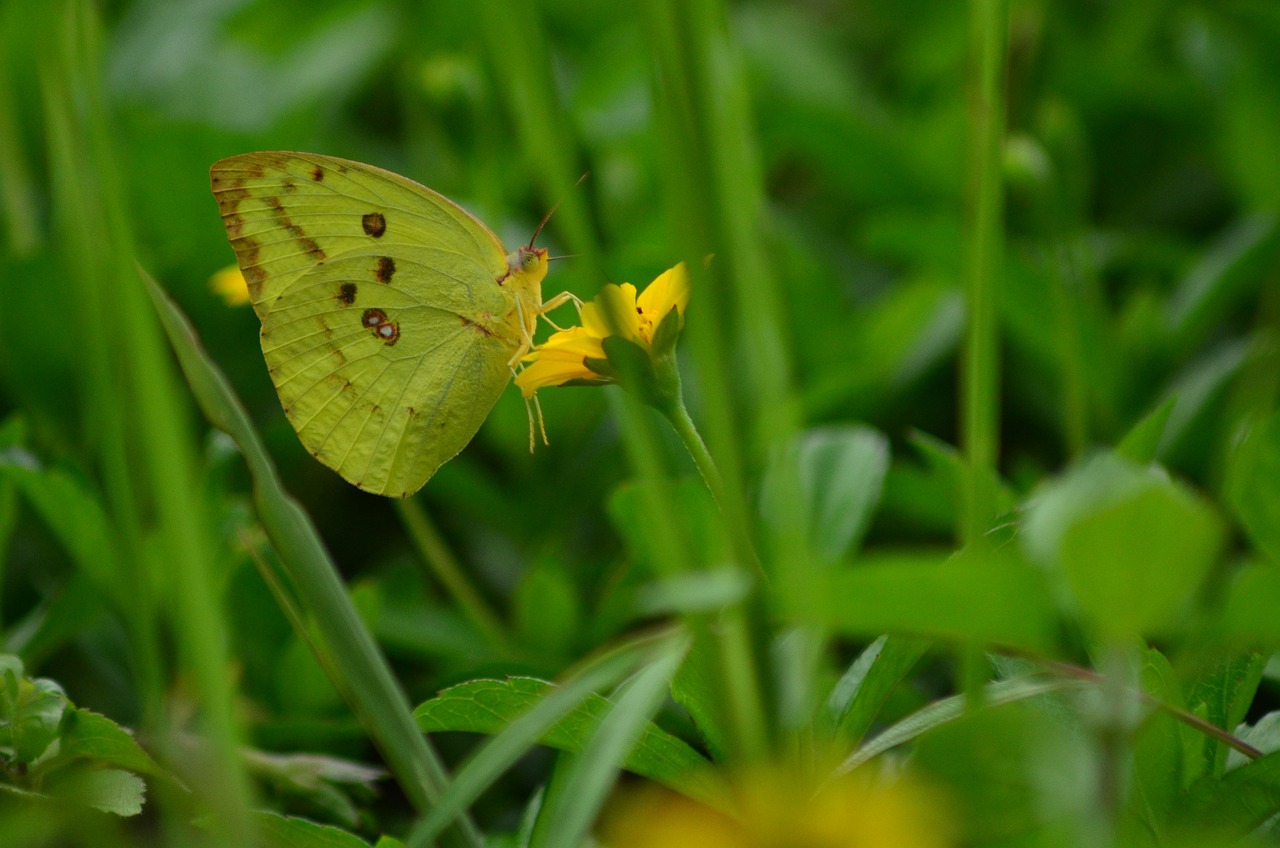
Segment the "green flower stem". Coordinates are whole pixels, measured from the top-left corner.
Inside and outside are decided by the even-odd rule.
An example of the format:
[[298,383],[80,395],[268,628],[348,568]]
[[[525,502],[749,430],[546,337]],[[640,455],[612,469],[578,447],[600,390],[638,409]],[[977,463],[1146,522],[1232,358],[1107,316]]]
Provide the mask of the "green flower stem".
[[396,509],[423,561],[476,628],[484,634],[492,645],[501,649],[508,649],[511,643],[500,619],[469,580],[428,514],[416,498],[395,501]]
[[[760,756],[766,749],[766,718],[762,704],[759,676],[754,660],[747,612],[739,606],[725,610],[718,626],[711,628],[716,640],[720,669],[728,695],[726,702],[740,750],[748,757]],[[660,388],[659,401],[653,404],[669,421],[689,454],[720,509],[724,509],[724,483],[711,455],[684,404],[674,354],[658,359],[656,371]],[[748,540],[737,540],[740,554],[746,557],[757,574],[764,575]]]
[[674,403],[661,410],[673,427],[718,504],[723,505],[723,481],[705,444],[681,398],[677,396]]

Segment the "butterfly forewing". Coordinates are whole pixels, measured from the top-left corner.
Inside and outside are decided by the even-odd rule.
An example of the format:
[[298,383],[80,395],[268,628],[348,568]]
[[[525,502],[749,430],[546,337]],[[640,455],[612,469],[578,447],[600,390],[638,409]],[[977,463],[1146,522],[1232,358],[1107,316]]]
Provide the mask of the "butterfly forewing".
[[506,270],[505,249],[489,229],[460,207],[432,190],[392,173],[351,161],[311,154],[262,151],[221,160],[211,168],[212,188],[259,317],[289,284],[318,264],[346,253],[382,252],[384,256],[405,245],[432,246],[452,252],[460,264],[474,264],[495,279]]
[[395,496],[410,495],[472,438],[511,376],[507,362],[520,343],[511,287],[498,284],[508,268],[502,247],[489,230],[450,201],[410,181],[358,163],[307,154],[259,153],[224,160],[213,167],[214,190],[262,324],[261,340],[268,367],[288,417],[308,450],[346,479],[368,491]]

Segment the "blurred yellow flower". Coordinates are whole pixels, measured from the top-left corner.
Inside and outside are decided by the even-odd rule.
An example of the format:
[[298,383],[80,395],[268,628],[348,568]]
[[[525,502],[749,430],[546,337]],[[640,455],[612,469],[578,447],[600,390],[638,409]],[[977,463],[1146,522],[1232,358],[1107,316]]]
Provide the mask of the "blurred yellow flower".
[[237,265],[232,264],[222,269],[213,274],[210,279],[210,287],[214,292],[222,297],[227,306],[238,306],[250,303],[250,294],[245,280]]
[[666,790],[640,793],[625,801],[606,829],[604,844],[612,848],[947,848],[954,845],[955,825],[947,804],[937,791],[904,777],[887,784],[874,785],[850,775],[813,793],[807,783],[781,771],[760,771],[748,774],[734,787],[738,814],[735,818]]
[[[605,377],[598,371],[588,367],[587,360],[605,361],[606,355],[602,343],[607,336],[620,335],[648,349],[662,320],[675,308],[681,321],[689,299],[689,280],[686,266],[682,262],[657,277],[639,296],[631,283],[607,284],[594,300],[583,305],[580,314],[582,325],[558,332],[522,359],[525,365],[514,380],[527,399],[540,388],[564,384],[572,380],[602,381]],[[621,323],[614,334],[611,319]]]

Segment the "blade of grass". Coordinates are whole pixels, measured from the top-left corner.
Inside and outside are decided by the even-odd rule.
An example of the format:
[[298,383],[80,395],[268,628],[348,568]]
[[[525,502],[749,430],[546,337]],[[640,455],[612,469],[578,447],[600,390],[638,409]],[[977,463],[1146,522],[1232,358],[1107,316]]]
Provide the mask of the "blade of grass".
[[661,705],[673,678],[689,648],[688,637],[664,644],[651,661],[632,678],[623,684],[613,698],[615,705],[600,721],[591,741],[573,763],[564,788],[542,811],[550,820],[548,828],[542,832],[556,834],[556,844],[577,845],[585,840],[587,833],[616,777],[620,765],[634,747],[651,718]]
[[[414,723],[408,702],[368,629],[363,624],[333,563],[308,515],[285,490],[248,416],[224,377],[203,351],[189,322],[149,276],[139,269],[197,401],[212,424],[227,433],[241,449],[253,479],[254,501],[261,523],[291,577],[293,587],[327,645],[333,666],[342,676],[342,688],[412,804],[421,812],[433,807],[448,780],[442,763]],[[466,819],[461,826],[464,838],[475,847],[483,840]]]
[[571,712],[594,692],[610,686],[627,674],[651,651],[661,649],[677,636],[664,634],[631,642],[584,663],[581,668],[571,673],[561,685],[478,749],[459,770],[435,806],[415,827],[405,842],[406,848],[420,848],[429,844],[449,821],[463,810],[546,734],[555,723]]
[[[119,495],[127,499],[131,489],[140,499],[123,502],[133,554],[140,551],[138,531],[158,534],[166,566],[172,573],[170,619],[197,692],[203,729],[212,741],[200,788],[217,814],[214,831],[229,843],[248,844],[252,831],[249,815],[250,790],[238,754],[240,735],[233,708],[234,697],[228,675],[227,637],[215,598],[209,519],[201,492],[192,423],[153,314],[138,279],[130,267],[133,242],[99,72],[101,27],[91,3],[67,2],[57,7],[54,17],[58,30],[47,69],[46,105],[51,115],[50,142],[55,151],[51,164],[63,203],[73,198],[83,202],[62,210],[62,221],[95,219],[97,233],[73,225],[72,239],[98,238],[72,246],[84,268],[101,268],[85,285],[101,287],[92,300],[104,310],[85,317],[100,324],[112,332],[106,361],[110,378],[98,397],[113,421],[89,421],[89,425],[123,428],[109,448]],[[138,627],[140,658],[151,675],[155,666],[155,618],[148,594],[149,579],[140,579],[136,587],[144,617]],[[137,521],[144,508],[155,512],[156,527],[145,527]]]
[[1006,0],[971,0],[972,38],[976,62],[971,104],[970,183],[967,199],[967,251],[964,268],[967,326],[961,366],[961,440],[968,466],[960,539],[967,543],[978,543],[994,517],[994,495],[987,484],[986,470],[995,467],[999,456],[1000,379],[998,309],[1003,259],[1003,207],[1002,162],[1004,126],[1004,59],[1006,50],[1008,14]]

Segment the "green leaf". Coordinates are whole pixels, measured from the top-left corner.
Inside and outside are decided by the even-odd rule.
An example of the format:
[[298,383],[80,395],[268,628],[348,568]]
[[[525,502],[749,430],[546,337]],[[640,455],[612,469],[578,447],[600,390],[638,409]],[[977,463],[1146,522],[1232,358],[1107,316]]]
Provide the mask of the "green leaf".
[[55,779],[48,782],[49,793],[63,801],[70,801],[123,817],[135,816],[141,813],[146,793],[146,787],[143,779],[129,771],[84,765],[68,770],[60,771]]
[[289,817],[273,812],[260,812],[254,815],[254,822],[258,831],[258,840],[262,848],[371,848],[368,843],[351,833],[332,826],[318,824],[301,818]]
[[1054,649],[1054,608],[1041,573],[1008,549],[994,551],[966,550],[954,555],[922,552],[868,556],[853,568],[815,574],[805,585],[778,585],[784,611],[795,621],[830,627],[847,634],[872,638],[885,633],[916,634],[969,642],[1017,647],[1048,654]]
[[31,764],[45,752],[58,736],[59,726],[68,705],[62,689],[53,681],[41,678],[29,679],[22,675],[22,666],[16,657],[6,656],[0,670],[0,751],[9,750],[8,758],[14,763]]
[[1252,830],[1280,811],[1280,753],[1273,753],[1228,772],[1220,779],[1204,776],[1189,790],[1182,806],[1185,821],[1202,830],[1218,830],[1242,835]]
[[672,698],[688,712],[699,732],[713,760],[723,761],[728,745],[728,725],[720,710],[720,705],[724,703],[723,688],[716,641],[708,632],[696,633],[684,662],[673,679],[671,689]]
[[1101,456],[1044,487],[1032,501],[1023,536],[1026,546],[1039,561],[1062,575],[1081,617],[1104,639],[1118,641],[1140,634],[1165,632],[1175,627],[1191,598],[1218,556],[1224,538],[1221,523],[1208,505],[1155,470],[1139,468],[1113,456]]
[[[824,561],[834,561],[847,556],[860,544],[879,500],[889,462],[889,445],[884,436],[872,428],[860,426],[832,426],[812,429],[799,435],[776,456],[762,482],[761,510],[766,520],[778,527],[788,526],[783,514],[797,510],[808,519],[807,535],[810,548]],[[795,480],[802,503],[795,503],[784,480]]]
[[[1267,660],[1266,654],[1251,652],[1232,653],[1216,650],[1198,657],[1200,664],[1193,679],[1186,687],[1188,709],[1223,730],[1232,731],[1242,722],[1256,694]],[[1201,743],[1203,754],[1203,771],[1212,775],[1221,775],[1225,767],[1228,750],[1222,743],[1210,736],[1204,736]]]
[[[882,753],[919,737],[941,726],[957,720],[966,714],[967,696],[961,694],[939,700],[885,729],[848,756],[836,770],[836,774],[848,773]],[[1028,677],[995,682],[985,685],[983,693],[983,707],[996,707],[1047,695],[1092,687],[1092,683],[1071,679],[1049,679]]]
[[1227,486],[1227,499],[1234,513],[1240,521],[1253,544],[1275,563],[1280,564],[1280,413],[1276,413],[1252,425],[1237,444],[1229,460]]
[[849,742],[855,744],[862,740],[890,695],[930,647],[930,643],[926,640],[897,636],[881,636],[864,650],[836,684],[828,698],[826,706],[827,721]]
[[71,760],[82,759],[109,765],[148,776],[167,777],[167,773],[140,747],[131,733],[108,718],[86,709],[76,708],[67,711],[60,729],[60,746],[54,761],[59,764]]
[[559,844],[576,845],[582,843],[615,779],[619,763],[628,763],[639,752],[643,741],[652,746],[652,739],[645,739],[657,729],[650,719],[665,699],[671,680],[689,647],[687,640],[671,645],[621,686],[612,696],[612,703],[593,724],[589,738],[565,775],[563,791],[556,793],[548,799],[543,811],[548,821],[547,831],[555,834]]
[[[423,732],[457,731],[496,734],[533,708],[559,687],[551,683],[533,678],[513,677],[506,680],[474,680],[444,690],[436,698],[419,705],[414,714]],[[708,761],[686,743],[649,722],[645,727],[632,751],[622,763],[622,767],[696,799],[711,803],[720,797],[718,784],[707,776]],[[537,740],[541,744],[564,751],[582,752],[601,718],[613,707],[609,700],[595,693],[588,693],[579,703],[556,720]]]
[[[526,700],[527,708],[512,716],[503,712],[495,713],[482,704],[464,701],[459,711],[453,703],[445,711],[445,719],[454,713],[463,726],[452,729],[465,730],[488,715],[500,729],[471,755],[437,799],[434,806],[418,823],[406,841],[415,848],[428,845],[448,822],[458,815],[508,768],[558,726],[561,720],[572,714],[599,689],[611,686],[633,670],[646,655],[667,640],[684,636],[667,634],[634,640],[586,663],[558,686],[548,686],[539,697]],[[501,692],[497,698],[500,708],[507,700]],[[434,702],[427,702],[428,713],[432,712]],[[487,681],[502,687],[501,681]]]
[[1177,398],[1169,398],[1141,419],[1124,437],[1115,450],[1116,455],[1140,464],[1148,463],[1155,460]]
[[[1252,725],[1242,724],[1236,728],[1234,735],[1241,740],[1266,755],[1280,751],[1280,710],[1266,713]],[[1238,768],[1252,761],[1239,751],[1231,750],[1228,754],[1226,769],[1228,771]]]
[[1169,301],[1169,321],[1176,349],[1187,350],[1194,348],[1223,318],[1225,312],[1242,299],[1249,296],[1264,278],[1261,271],[1275,256],[1280,241],[1276,215],[1268,213],[1250,215],[1235,222],[1216,239],[1197,263],[1189,271]]
[[[1175,719],[1165,710],[1154,710],[1137,732],[1133,745],[1133,783],[1128,802],[1134,818],[1159,839],[1163,838],[1169,817],[1179,802],[1192,774],[1187,754],[1190,728]],[[1176,674],[1166,658],[1158,650],[1150,649],[1146,652],[1141,673],[1143,690],[1158,700],[1173,707],[1185,708]],[[1200,744],[1199,737],[1189,741],[1196,747]]]

